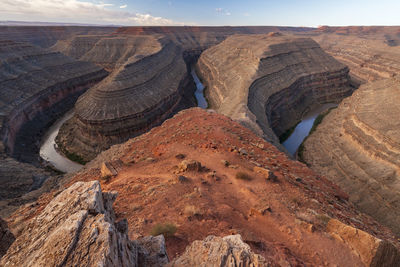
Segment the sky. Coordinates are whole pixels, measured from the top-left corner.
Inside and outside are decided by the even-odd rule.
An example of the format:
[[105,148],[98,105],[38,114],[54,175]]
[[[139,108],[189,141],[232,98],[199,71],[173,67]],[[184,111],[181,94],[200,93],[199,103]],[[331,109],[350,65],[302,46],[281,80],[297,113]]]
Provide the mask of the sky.
[[182,25],[215,26],[226,25],[237,26],[244,25],[308,26],[313,28],[322,25],[338,26],[359,25],[400,25],[400,0],[266,0],[249,0],[245,1],[233,0],[199,0],[195,1],[185,0],[90,0],[0,0],[0,20],[75,23],[110,25],[125,25],[129,26],[142,25],[146,26],[153,25]]

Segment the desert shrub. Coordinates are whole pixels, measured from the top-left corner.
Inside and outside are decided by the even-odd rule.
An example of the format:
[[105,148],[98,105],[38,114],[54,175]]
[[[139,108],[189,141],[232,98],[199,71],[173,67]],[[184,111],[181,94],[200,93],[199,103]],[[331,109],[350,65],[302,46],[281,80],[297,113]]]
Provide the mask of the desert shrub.
[[177,230],[177,228],[174,224],[170,223],[166,223],[164,224],[156,224],[152,229],[150,234],[153,236],[157,236],[161,234],[165,236],[163,237],[170,237],[174,235]]
[[235,177],[238,179],[249,181],[252,180],[252,177],[247,173],[239,171],[240,172],[237,172]]

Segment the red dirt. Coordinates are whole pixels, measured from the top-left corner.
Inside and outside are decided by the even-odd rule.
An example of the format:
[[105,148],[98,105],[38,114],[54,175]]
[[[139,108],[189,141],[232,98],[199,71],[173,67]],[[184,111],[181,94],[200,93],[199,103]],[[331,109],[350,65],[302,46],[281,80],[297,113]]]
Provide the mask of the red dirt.
[[[149,234],[156,223],[173,223],[178,227],[174,237],[167,237],[167,247],[170,259],[183,252],[186,246],[195,240],[203,239],[208,235],[221,236],[234,233],[240,233],[245,241],[251,245],[254,250],[275,263],[283,265],[287,263],[297,266],[362,266],[360,259],[341,243],[332,238],[324,232],[322,215],[326,215],[385,239],[396,240],[389,230],[381,226],[369,217],[359,213],[347,200],[348,196],[336,186],[324,178],[317,175],[304,164],[290,159],[276,148],[239,124],[224,116],[194,108],[182,112],[142,136],[130,140],[119,147],[119,153],[112,155],[120,159],[124,164],[116,176],[107,181],[101,180],[100,170],[100,160],[93,162],[94,167],[75,176],[70,183],[80,180],[100,179],[104,191],[116,190],[119,194],[114,206],[117,218],[128,218],[130,238],[135,239]],[[183,160],[175,157],[179,154],[184,154],[186,159],[192,159],[198,161],[209,170],[199,172],[179,172],[178,164]],[[252,171],[256,165],[267,168],[277,176],[277,182],[267,180],[262,174]],[[251,175],[251,180],[237,179],[235,174],[240,171]],[[44,196],[38,203],[42,206],[52,197]],[[182,182],[178,180],[179,174],[187,177],[190,181]],[[106,152],[99,158],[110,158],[112,152]],[[223,160],[228,161],[234,168],[224,166]],[[238,153],[243,148],[247,153]],[[213,177],[209,172],[216,172]],[[310,230],[313,224],[315,231]],[[264,215],[257,211],[265,211]]]

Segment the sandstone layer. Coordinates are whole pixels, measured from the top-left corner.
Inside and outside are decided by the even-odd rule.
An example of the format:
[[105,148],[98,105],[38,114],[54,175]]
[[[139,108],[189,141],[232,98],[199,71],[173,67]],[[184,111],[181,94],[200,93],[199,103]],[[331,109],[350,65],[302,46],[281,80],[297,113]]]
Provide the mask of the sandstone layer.
[[259,133],[264,133],[264,138],[276,145],[280,146],[276,135],[280,135],[297,123],[308,109],[320,104],[339,101],[353,92],[348,73],[348,68],[324,52],[315,41],[305,38],[298,38],[291,36],[283,36],[278,33],[266,35],[241,35],[229,37],[220,44],[205,51],[201,56],[197,65],[198,72],[207,87],[206,94],[211,107],[224,114],[242,122]]
[[137,49],[122,66],[114,71],[104,80],[89,90],[79,98],[75,106],[75,116],[63,126],[57,138],[57,143],[67,153],[77,155],[86,161],[92,159],[100,152],[115,144],[125,141],[129,138],[144,133],[170,116],[178,109],[189,104],[194,89],[182,56],[182,49],[170,41],[163,39],[155,40],[151,37],[143,49]]
[[372,81],[384,78],[390,78],[399,74],[400,72],[400,28],[394,28],[385,34],[385,29],[379,28],[374,31],[371,29],[363,31],[351,31],[351,28],[345,28],[341,30],[334,31],[329,28],[317,36],[311,37],[319,43],[322,49],[350,68],[350,74],[360,81],[365,82]]
[[337,109],[332,111],[312,135],[306,141],[304,145],[303,159],[317,172],[324,175],[342,187],[350,196],[350,200],[358,206],[360,210],[369,214],[382,223],[390,227],[395,233],[400,234],[400,176],[399,172],[400,160],[400,124],[396,117],[400,112],[400,81],[395,79],[387,79],[365,84],[352,96],[344,100]]
[[[140,239],[152,233],[164,233],[169,260],[174,261],[194,240],[203,240],[211,235],[218,237],[240,233],[243,241],[249,245],[254,253],[259,254],[270,266],[319,266],[323,265],[354,266],[373,266],[367,260],[379,258],[382,265],[394,266],[392,259],[398,257],[399,242],[391,232],[368,216],[356,210],[348,200],[348,196],[331,182],[315,173],[302,163],[291,160],[274,146],[257,136],[253,132],[228,118],[213,112],[196,108],[182,111],[161,125],[138,137],[131,139],[123,144],[113,146],[100,154],[69,182],[100,180],[104,191],[118,191],[119,195],[114,204],[117,220],[127,219],[130,239]],[[24,233],[22,226],[40,213],[58,192],[44,194],[33,206],[21,208],[8,219],[10,228],[18,236]],[[346,233],[356,233],[364,230],[365,246],[354,245],[352,241],[345,238]],[[214,248],[221,248],[222,255],[227,243],[213,243],[210,238],[193,246],[200,251],[207,251],[206,244],[215,244]],[[380,243],[388,244],[381,259],[379,250],[371,250],[369,256],[365,256],[370,244],[375,244],[378,248]],[[338,225],[333,219],[348,227],[344,233],[338,228],[326,226]],[[333,237],[342,235],[342,240]],[[112,168],[114,172],[106,172]],[[230,254],[232,259],[236,253]]]
[[2,146],[0,148],[0,152],[5,152],[18,158],[22,158],[38,144],[41,130],[73,105],[69,99],[76,97],[95,83],[104,78],[107,73],[100,68],[86,62],[78,62],[59,53],[41,49],[29,44],[10,41],[0,41],[0,129]]
[[[0,176],[1,183],[0,188],[0,216],[5,216],[20,206],[37,198],[43,192],[42,185],[47,191],[60,179],[54,172],[45,170],[20,161],[24,161],[38,165],[40,159],[38,155],[40,140],[46,128],[66,111],[72,107],[76,98],[92,85],[106,76],[107,72],[90,63],[77,61],[58,52],[54,52],[34,46],[30,44],[5,40],[1,40],[0,45]],[[52,176],[48,182],[45,181]]]

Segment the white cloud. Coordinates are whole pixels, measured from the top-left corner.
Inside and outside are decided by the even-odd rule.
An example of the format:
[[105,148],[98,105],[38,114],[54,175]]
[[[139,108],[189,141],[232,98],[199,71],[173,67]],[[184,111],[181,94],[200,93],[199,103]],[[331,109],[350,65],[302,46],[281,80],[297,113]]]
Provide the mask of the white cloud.
[[[183,25],[184,23],[177,22],[170,19],[160,17],[156,17],[150,14],[134,13],[120,10],[112,4],[100,2],[97,3],[89,2],[91,0],[0,0],[0,16],[1,20],[13,20],[36,21],[65,22],[87,23],[104,24],[137,25]],[[128,5],[121,5],[121,10]]]
[[223,8],[216,8],[216,10],[215,8],[216,12],[227,16],[230,16],[231,14],[229,11]]
[[125,9],[127,7],[126,3],[125,5],[121,5],[120,7],[121,9]]

